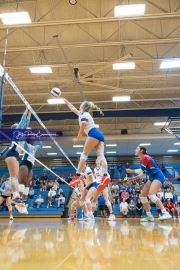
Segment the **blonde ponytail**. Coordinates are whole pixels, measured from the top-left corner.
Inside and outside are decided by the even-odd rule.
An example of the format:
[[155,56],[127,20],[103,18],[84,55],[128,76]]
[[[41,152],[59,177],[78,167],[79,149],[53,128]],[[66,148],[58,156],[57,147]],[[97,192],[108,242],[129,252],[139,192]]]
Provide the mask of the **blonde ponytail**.
[[101,115],[102,114],[104,117],[104,114],[100,108],[92,102],[85,101],[83,102],[84,110],[84,111],[88,111],[89,112],[91,110],[95,109],[99,111]]

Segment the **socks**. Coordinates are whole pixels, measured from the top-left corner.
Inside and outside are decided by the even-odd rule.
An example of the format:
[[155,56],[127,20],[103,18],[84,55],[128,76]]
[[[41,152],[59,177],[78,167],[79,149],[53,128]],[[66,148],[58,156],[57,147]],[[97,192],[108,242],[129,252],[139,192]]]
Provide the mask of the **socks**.
[[162,209],[161,211],[162,213],[166,213],[166,209]]
[[151,215],[151,212],[147,212],[147,215]]

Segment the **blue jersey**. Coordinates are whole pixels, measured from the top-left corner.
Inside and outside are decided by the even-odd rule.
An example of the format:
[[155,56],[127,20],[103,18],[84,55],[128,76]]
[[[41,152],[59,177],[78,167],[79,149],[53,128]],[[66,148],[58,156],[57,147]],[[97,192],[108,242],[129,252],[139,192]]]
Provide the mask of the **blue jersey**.
[[100,195],[98,198],[98,204],[101,205],[105,205],[104,197]]
[[153,158],[152,158],[148,155],[144,155],[141,161],[141,168],[144,172],[145,170],[149,176],[151,176],[157,173],[161,172],[161,170],[158,165]]

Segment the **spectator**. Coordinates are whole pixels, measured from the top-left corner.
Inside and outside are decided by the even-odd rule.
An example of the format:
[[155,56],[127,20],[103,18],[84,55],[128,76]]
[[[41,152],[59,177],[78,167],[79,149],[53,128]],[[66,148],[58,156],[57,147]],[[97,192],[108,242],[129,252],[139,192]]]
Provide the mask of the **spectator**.
[[175,209],[174,214],[174,218],[175,216],[175,212],[177,212],[178,218],[180,218],[180,214],[179,216],[180,210],[179,205],[177,201],[175,201],[174,206],[174,211]]
[[122,177],[122,170],[123,168],[121,164],[120,163],[117,167],[119,179],[119,181]]
[[112,196],[113,196],[113,204],[119,204],[119,194],[117,190],[115,190]]
[[54,185],[54,181],[50,180],[49,180],[47,184],[47,190],[50,190]]
[[65,176],[63,174],[61,178],[65,181],[61,181],[62,184],[65,184],[66,180]]
[[113,165],[111,165],[110,168],[110,174],[111,182],[114,178],[115,166]]
[[128,203],[129,199],[129,192],[128,194],[127,189],[125,189],[121,194],[122,201],[124,198],[126,202],[127,201]]
[[50,205],[51,208],[54,202],[54,197],[53,199],[52,195],[51,193],[49,197],[48,195],[47,202],[47,207],[48,209]]
[[41,180],[48,180],[48,178],[46,174],[47,173],[43,173],[43,177],[42,175]]
[[6,178],[6,176],[4,174],[1,178],[0,183],[0,185],[6,181],[7,181]]
[[180,173],[179,171],[177,181],[179,181],[179,186],[180,184]]
[[143,204],[142,204],[140,199],[138,199],[136,206],[136,211],[139,215],[141,218],[142,216]]
[[65,201],[65,196],[64,198],[63,194],[60,194],[59,198],[57,200],[58,204],[57,208],[61,207],[63,205],[64,207]]
[[132,200],[130,200],[129,207],[129,211],[130,217],[134,217],[135,219],[136,213],[136,206],[134,201]]
[[29,194],[28,192],[29,198],[33,198],[34,194],[34,190],[32,186],[31,186],[29,190]]
[[61,183],[60,176],[60,175],[58,175],[59,177],[56,178],[57,182],[60,184]]
[[140,194],[140,187],[138,182],[136,182],[135,189],[136,194]]
[[36,186],[39,188],[41,188],[41,181],[43,181],[38,178],[39,179],[35,180],[36,182]]
[[62,189],[59,189],[58,193],[59,197],[61,193],[65,198],[65,196]]
[[57,190],[59,187],[59,182],[58,184],[57,180],[54,181],[54,186],[53,186],[55,191],[57,191]]
[[114,193],[115,189],[117,192],[119,190],[119,186],[115,183],[113,183],[111,189]]
[[120,204],[120,211],[123,215],[123,217],[127,217],[128,209],[129,205],[128,207],[128,204],[124,198],[123,200]]
[[35,203],[37,206],[36,210],[39,210],[42,203],[44,203],[44,200],[41,196],[40,194],[37,199],[36,198]]
[[50,188],[50,191],[48,193],[48,197],[52,196],[53,197],[57,196],[56,195],[56,190],[55,192],[54,188],[53,186],[51,190]]
[[174,215],[174,209],[175,211],[174,206],[175,205],[171,202],[170,198],[167,198],[167,200],[164,204],[164,208],[170,213],[172,212],[172,215]]
[[39,178],[36,174],[33,178],[33,180],[38,180]]
[[133,193],[131,193],[129,198],[132,199],[136,204],[138,197],[138,193],[137,195],[134,189],[132,192]]
[[119,196],[121,197],[122,192],[126,189],[125,188],[123,185],[120,185],[119,190]]
[[170,201],[173,202],[173,195],[169,188],[168,187],[167,192],[166,190],[164,197],[166,202],[167,200],[168,199],[172,200]]
[[102,216],[106,217],[105,203],[104,198],[102,194],[103,193],[101,193],[98,198],[98,206],[99,212],[101,217],[104,217]]
[[178,196],[177,195],[177,200],[180,207],[180,192]]
[[42,191],[46,191],[47,189],[47,181],[45,180],[43,180],[42,187]]
[[[128,162],[127,162],[125,166],[126,169],[130,169],[130,166]],[[128,172],[127,176],[128,178],[130,174]]]
[[68,179],[68,183],[70,183],[70,181],[71,181],[73,177],[72,174],[69,174]]
[[134,187],[130,185],[130,186],[127,187],[127,190],[129,194],[133,194],[132,193],[134,189]]

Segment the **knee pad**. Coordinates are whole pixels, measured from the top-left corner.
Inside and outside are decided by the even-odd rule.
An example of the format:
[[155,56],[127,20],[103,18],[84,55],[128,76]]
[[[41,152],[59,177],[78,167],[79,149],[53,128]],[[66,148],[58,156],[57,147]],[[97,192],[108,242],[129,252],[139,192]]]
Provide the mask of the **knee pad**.
[[18,179],[15,177],[10,177],[10,185],[18,186],[19,184]]
[[149,197],[152,202],[155,203],[160,199],[155,195],[150,195]]
[[80,159],[84,159],[86,161],[87,160],[87,156],[82,153],[80,157]]
[[28,195],[29,189],[29,187],[25,187],[24,190],[23,194],[26,195]]
[[86,204],[91,204],[91,201],[88,197],[85,201]]
[[111,206],[111,204],[109,200],[108,200],[105,202],[106,206]]
[[105,156],[103,154],[102,156],[98,156],[97,158],[97,162],[101,163],[101,161],[105,159]]
[[81,206],[85,205],[85,202],[83,201],[79,201],[79,205]]
[[92,206],[95,207],[96,207],[96,203],[94,202],[92,202]]
[[147,197],[140,197],[142,204],[149,202],[148,201]]
[[24,192],[25,185],[23,184],[19,184],[19,192],[23,192],[22,193]]

